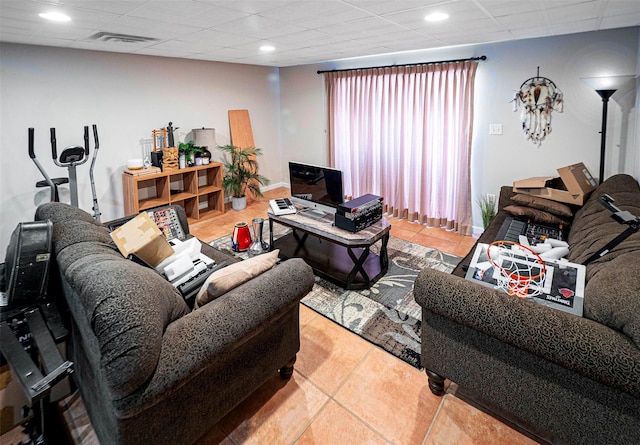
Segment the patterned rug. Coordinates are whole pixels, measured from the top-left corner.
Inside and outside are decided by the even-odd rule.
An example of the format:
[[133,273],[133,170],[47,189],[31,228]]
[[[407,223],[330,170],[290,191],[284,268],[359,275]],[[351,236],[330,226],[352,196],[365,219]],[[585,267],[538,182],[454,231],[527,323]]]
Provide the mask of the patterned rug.
[[[421,308],[415,301],[413,295],[413,284],[419,271],[424,268],[433,268],[450,273],[460,260],[458,257],[390,236],[388,245],[389,267],[388,272],[368,290],[346,290],[326,280],[316,277],[316,282],[311,292],[301,300],[303,304],[396,356],[415,367],[420,369]],[[212,241],[211,245],[223,251],[246,259],[249,254],[232,252],[230,236]],[[289,233],[289,229],[276,225],[274,232],[275,239]],[[269,239],[268,224],[265,225],[264,241]],[[371,250],[377,253],[375,244]]]

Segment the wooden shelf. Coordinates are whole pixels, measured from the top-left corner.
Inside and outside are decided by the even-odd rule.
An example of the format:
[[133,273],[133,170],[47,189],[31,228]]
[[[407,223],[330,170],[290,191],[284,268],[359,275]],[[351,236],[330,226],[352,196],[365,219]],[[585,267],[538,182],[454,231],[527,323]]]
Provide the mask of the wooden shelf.
[[209,164],[171,171],[144,175],[132,175],[124,172],[122,178],[125,215],[137,214],[141,211],[160,206],[176,204],[184,207],[188,218],[197,220],[203,217],[224,213],[224,192],[222,188],[223,167],[221,163],[215,162]]

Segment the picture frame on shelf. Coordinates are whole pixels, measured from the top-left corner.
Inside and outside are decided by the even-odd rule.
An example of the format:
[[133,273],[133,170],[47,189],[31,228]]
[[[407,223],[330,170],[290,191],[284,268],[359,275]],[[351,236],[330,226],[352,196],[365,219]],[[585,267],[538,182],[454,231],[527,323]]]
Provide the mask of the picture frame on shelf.
[[154,151],[162,151],[164,148],[168,148],[167,143],[167,129],[161,129],[152,131],[154,144]]

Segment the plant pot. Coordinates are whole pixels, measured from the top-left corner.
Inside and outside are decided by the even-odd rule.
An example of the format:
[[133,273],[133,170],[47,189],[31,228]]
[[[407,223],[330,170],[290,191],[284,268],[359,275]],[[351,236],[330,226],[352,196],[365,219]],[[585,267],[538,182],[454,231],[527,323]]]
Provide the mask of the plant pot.
[[238,198],[234,197],[231,198],[232,202],[232,209],[235,210],[242,210],[246,208],[246,196]]

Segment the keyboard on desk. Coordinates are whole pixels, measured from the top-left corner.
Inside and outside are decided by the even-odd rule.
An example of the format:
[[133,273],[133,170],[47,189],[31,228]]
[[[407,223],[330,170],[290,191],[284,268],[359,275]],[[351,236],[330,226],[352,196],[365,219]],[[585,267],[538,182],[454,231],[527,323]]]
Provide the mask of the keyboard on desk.
[[278,215],[283,215],[296,213],[296,210],[289,198],[280,198],[276,199],[270,200],[270,208],[273,214]]

